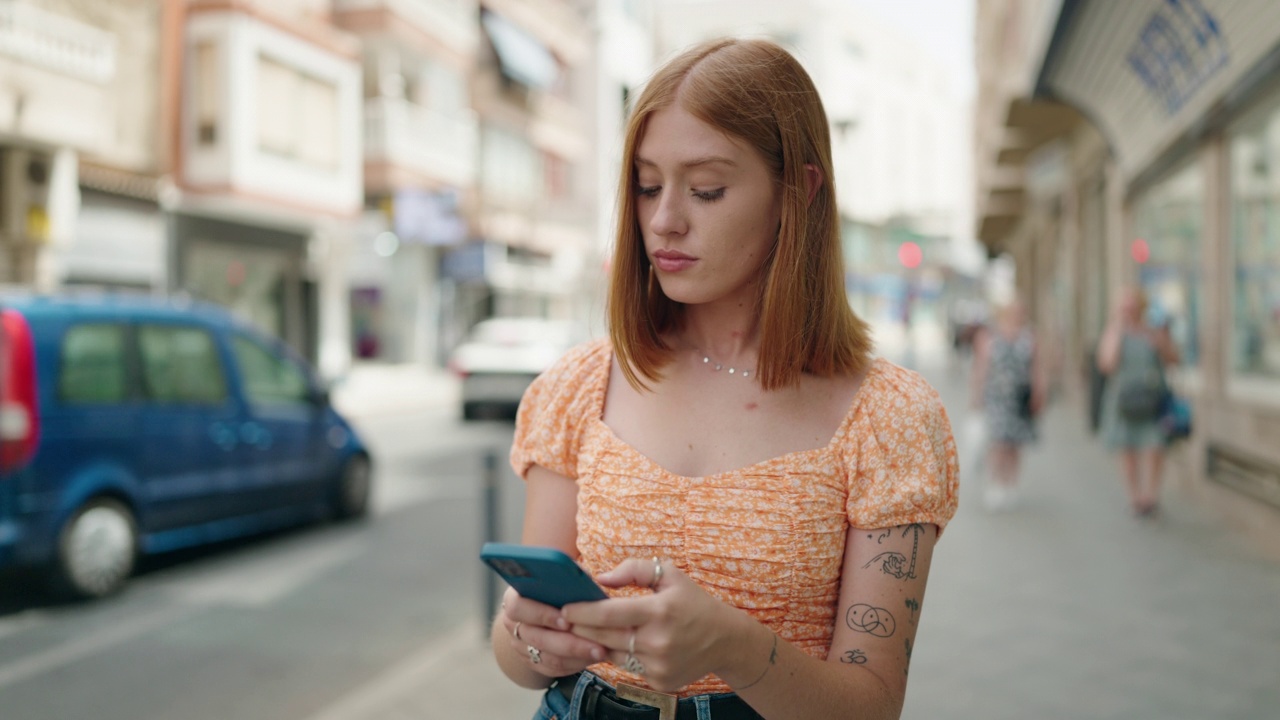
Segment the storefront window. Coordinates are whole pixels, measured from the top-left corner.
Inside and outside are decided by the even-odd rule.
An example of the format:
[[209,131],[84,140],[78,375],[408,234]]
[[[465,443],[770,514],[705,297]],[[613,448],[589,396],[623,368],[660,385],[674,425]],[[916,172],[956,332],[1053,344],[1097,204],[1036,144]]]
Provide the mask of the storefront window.
[[1232,241],[1234,257],[1234,275],[1232,345],[1232,366],[1236,373],[1280,377],[1280,96],[1275,96],[1268,104],[1248,114],[1230,134],[1231,169]]
[[1167,325],[1179,351],[1184,366],[1198,366],[1200,358],[1200,332],[1204,298],[1202,248],[1204,224],[1205,183],[1200,163],[1190,160],[1142,193],[1134,205],[1134,236],[1131,247],[1132,258],[1139,264],[1139,279],[1149,301],[1148,321],[1154,325]]

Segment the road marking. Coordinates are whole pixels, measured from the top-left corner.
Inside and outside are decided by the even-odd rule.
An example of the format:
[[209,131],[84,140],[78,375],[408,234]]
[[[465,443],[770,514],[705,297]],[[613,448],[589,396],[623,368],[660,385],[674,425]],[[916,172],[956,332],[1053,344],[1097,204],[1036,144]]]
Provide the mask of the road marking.
[[221,605],[251,608],[272,604],[336,566],[356,556],[362,549],[359,535],[344,532],[324,537],[294,537],[286,547],[264,549],[248,557],[241,555],[224,559],[220,567],[190,568],[191,572],[176,572],[156,583],[185,602],[207,605]]
[[0,687],[11,685],[48,671],[76,662],[100,652],[113,645],[127,641],[168,624],[191,612],[190,608],[175,606],[152,613],[142,615],[132,620],[112,623],[77,639],[57,645],[46,650],[0,667]]
[[421,692],[423,678],[430,677],[442,665],[455,661],[465,653],[473,652],[482,635],[480,626],[474,622],[464,622],[461,627],[390,667],[380,675],[353,690],[306,720],[367,720],[397,701],[412,697]]

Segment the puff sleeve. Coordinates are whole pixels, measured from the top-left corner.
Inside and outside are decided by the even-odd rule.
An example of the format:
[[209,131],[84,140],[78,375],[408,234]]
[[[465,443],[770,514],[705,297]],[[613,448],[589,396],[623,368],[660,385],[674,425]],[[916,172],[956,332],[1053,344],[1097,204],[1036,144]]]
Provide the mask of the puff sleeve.
[[524,394],[517,413],[515,433],[509,463],[518,476],[524,478],[531,466],[535,464],[572,479],[578,478],[577,464],[581,437],[592,412],[599,412],[599,395],[603,393],[611,356],[608,339],[598,339],[574,347],[534,380]]
[[875,378],[876,384],[852,425],[849,439],[845,444],[848,491],[845,511],[852,527],[877,528],[916,523],[934,523],[942,530],[957,510],[959,474],[956,446],[947,415],[938,393],[918,373],[885,363],[888,367]]

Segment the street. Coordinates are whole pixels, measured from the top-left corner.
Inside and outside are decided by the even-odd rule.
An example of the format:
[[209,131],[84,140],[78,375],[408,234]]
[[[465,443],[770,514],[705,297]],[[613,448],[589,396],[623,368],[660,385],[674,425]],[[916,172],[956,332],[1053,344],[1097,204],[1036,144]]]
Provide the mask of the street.
[[476,556],[481,540],[482,454],[491,449],[498,453],[506,526],[518,529],[522,488],[506,466],[511,425],[500,423],[462,425],[453,406],[357,420],[379,462],[374,512],[368,520],[347,525],[317,525],[197,552],[187,552],[146,562],[122,595],[98,603],[53,605],[14,581],[0,591],[0,716],[7,720],[94,717],[103,720],[297,718],[309,717],[392,663],[462,623],[479,623],[484,575]]

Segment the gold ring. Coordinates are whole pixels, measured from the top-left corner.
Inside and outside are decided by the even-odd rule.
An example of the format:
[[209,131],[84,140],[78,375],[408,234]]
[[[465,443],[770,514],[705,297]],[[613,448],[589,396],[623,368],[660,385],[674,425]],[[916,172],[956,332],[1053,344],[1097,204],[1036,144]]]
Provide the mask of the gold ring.
[[523,639],[520,636],[520,627],[522,623],[520,620],[515,625],[513,632],[514,639],[521,640]]

